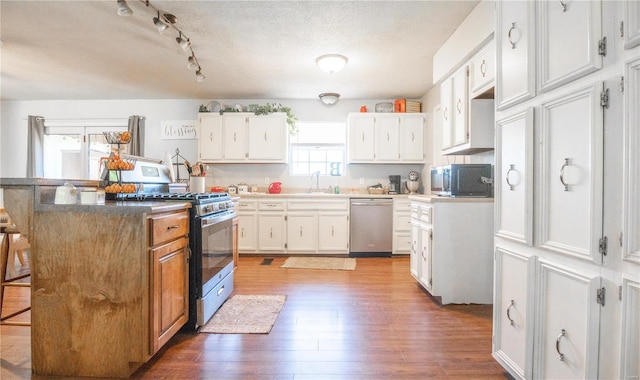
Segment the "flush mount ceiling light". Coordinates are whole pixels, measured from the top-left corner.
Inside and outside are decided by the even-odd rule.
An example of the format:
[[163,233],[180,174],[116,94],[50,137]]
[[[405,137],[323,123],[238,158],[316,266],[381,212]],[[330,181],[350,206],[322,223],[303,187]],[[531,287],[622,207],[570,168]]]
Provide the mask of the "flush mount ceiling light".
[[328,73],[335,73],[343,69],[348,61],[347,57],[337,54],[326,54],[328,55],[323,55],[317,58],[316,62],[320,68],[322,70]]
[[117,10],[117,14],[121,16],[129,16],[134,13],[133,12],[126,2],[126,0],[117,0],[118,9]]
[[[159,33],[163,33],[170,29],[174,29],[178,34],[176,41],[183,50],[189,54],[187,67],[192,70],[195,70],[196,80],[200,82],[204,81],[205,77],[202,73],[201,68],[193,50],[190,40],[176,25],[177,19],[175,15],[163,11],[151,4],[149,0],[140,0],[138,1],[155,12],[156,17],[153,17],[153,22]],[[117,0],[117,12],[119,16],[129,16],[133,14],[133,12],[125,0]]]
[[322,93],[318,96],[322,102],[327,105],[332,105],[334,104],[339,100],[340,94],[336,93]]

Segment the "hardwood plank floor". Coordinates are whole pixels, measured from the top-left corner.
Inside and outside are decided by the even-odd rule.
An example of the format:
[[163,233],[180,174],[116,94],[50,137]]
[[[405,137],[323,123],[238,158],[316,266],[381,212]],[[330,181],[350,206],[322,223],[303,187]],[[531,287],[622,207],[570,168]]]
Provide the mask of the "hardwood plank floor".
[[[248,379],[299,380],[386,379],[411,380],[428,378],[465,379],[506,379],[509,375],[491,358],[491,305],[440,305],[417,285],[409,273],[409,257],[383,258],[358,258],[356,271],[289,269],[280,268],[286,257],[275,257],[271,265],[260,265],[264,257],[241,257],[236,275],[234,294],[283,294],[288,297],[270,334],[233,334],[179,333],[132,377],[136,379]],[[30,378],[30,348],[29,327],[0,326],[2,379]]]

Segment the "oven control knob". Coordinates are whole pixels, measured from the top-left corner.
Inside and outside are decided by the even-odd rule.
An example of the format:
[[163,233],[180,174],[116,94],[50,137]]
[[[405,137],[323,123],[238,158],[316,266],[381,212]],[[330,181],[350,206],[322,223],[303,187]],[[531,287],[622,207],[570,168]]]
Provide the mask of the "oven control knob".
[[219,203],[219,207],[221,211],[222,210],[226,209],[226,204],[224,202],[220,202],[222,203]]

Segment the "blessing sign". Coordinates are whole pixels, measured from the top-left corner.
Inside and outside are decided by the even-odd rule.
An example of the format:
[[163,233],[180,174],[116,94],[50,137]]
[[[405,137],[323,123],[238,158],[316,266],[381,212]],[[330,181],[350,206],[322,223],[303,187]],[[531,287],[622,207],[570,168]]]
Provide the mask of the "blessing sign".
[[161,139],[197,139],[198,135],[197,120],[177,120],[173,121],[161,121]]

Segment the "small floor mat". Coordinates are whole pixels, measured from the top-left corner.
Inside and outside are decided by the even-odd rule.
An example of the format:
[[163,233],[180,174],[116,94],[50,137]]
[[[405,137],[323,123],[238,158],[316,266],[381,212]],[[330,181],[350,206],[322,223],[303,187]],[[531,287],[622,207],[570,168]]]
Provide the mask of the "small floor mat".
[[289,257],[281,267],[282,268],[316,269],[350,270],[356,270],[356,258],[345,258],[323,257]]
[[208,323],[200,328],[198,332],[207,333],[244,334],[268,334],[271,330],[281,309],[284,304],[286,299],[286,295],[235,295],[225,302],[209,321]]

